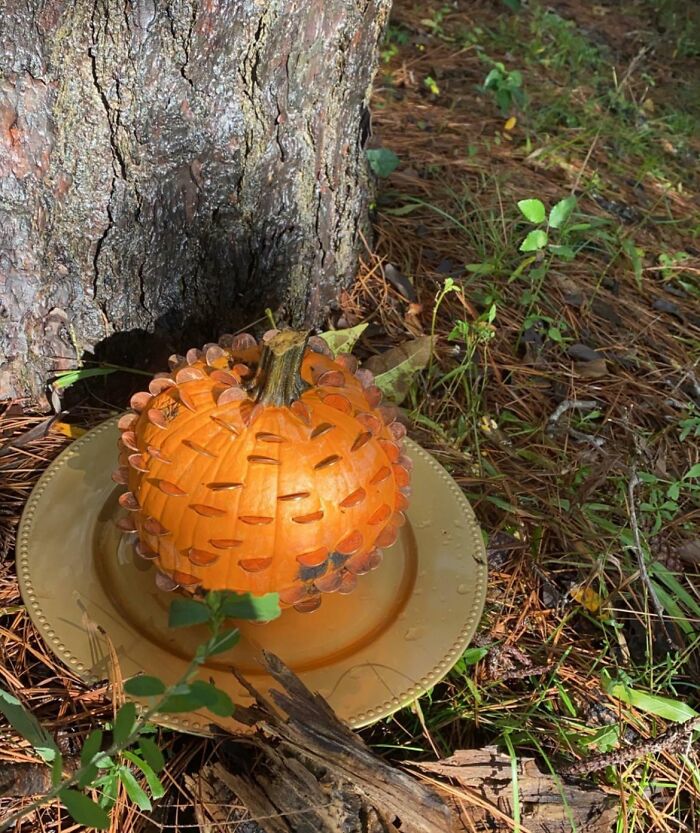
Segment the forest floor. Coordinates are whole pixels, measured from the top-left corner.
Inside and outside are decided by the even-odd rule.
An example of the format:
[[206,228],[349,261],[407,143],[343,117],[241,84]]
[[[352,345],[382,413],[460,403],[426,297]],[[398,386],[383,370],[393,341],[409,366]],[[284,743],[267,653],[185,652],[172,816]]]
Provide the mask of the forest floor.
[[[370,147],[381,178],[375,209],[375,240],[355,287],[344,295],[338,327],[369,321],[359,349],[367,356],[427,334],[435,337],[435,355],[428,369],[416,376],[404,404],[412,435],[450,471],[471,501],[488,541],[490,580],[486,608],[476,641],[443,683],[410,707],[362,732],[374,751],[392,760],[425,760],[492,743],[511,756],[534,756],[545,773],[605,754],[611,757],[578,773],[619,801],[618,832],[700,830],[700,758],[691,733],[654,744],[668,729],[700,714],[700,451],[700,36],[693,10],[667,0],[627,0],[589,4],[574,0],[435,3],[396,0],[375,89]],[[18,691],[44,724],[62,733],[66,744],[111,714],[105,688],[84,686],[44,650],[18,597],[16,580],[7,560],[0,579],[3,652],[0,686]],[[57,432],[41,433],[42,420],[6,413],[0,426],[5,439],[37,427],[1,459],[3,557],[10,553],[19,512],[41,470],[71,441]],[[201,767],[211,754],[211,742],[165,734],[161,739],[169,757],[166,784],[176,824],[193,823],[181,774]],[[70,819],[50,808],[21,830],[74,831]],[[145,830],[139,811],[124,798],[117,804],[115,830]],[[99,405],[82,408],[77,421],[87,427],[105,416]],[[29,752],[4,748],[2,760],[31,760]]]

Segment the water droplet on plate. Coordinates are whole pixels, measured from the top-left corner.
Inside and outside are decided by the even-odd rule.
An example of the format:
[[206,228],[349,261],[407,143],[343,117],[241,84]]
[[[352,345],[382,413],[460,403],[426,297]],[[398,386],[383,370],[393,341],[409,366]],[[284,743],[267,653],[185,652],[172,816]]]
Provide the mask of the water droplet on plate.
[[423,628],[419,627],[411,627],[406,631],[404,635],[404,639],[408,641],[414,641],[420,638],[423,634]]
[[464,595],[468,593],[470,589],[469,585],[465,584],[459,584],[457,587],[457,591],[460,595]]

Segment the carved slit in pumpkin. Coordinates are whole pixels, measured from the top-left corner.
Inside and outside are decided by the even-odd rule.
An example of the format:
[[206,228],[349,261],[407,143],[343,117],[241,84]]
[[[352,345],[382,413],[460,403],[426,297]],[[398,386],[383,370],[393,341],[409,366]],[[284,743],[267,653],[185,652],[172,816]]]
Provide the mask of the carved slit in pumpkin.
[[204,504],[190,504],[188,507],[203,517],[219,517],[226,514],[225,510],[212,506]]
[[215,539],[213,538],[208,541],[212,546],[218,549],[228,549],[240,546],[244,542],[240,539]]
[[255,439],[261,442],[272,443],[282,443],[286,442],[285,438],[273,433],[267,432],[258,432]]
[[358,488],[341,501],[339,505],[342,508],[351,508],[362,502],[366,496],[366,492],[364,488]]
[[323,518],[324,514],[323,510],[319,510],[302,516],[296,516],[292,518],[292,521],[299,524],[305,524],[321,520]]
[[216,492],[221,491],[229,491],[244,487],[242,482],[211,482],[206,484],[206,488]]
[[322,436],[337,426],[333,424],[329,423],[325,422],[326,423],[321,423],[313,429],[310,435],[310,439],[314,440]]
[[283,495],[277,497],[277,500],[285,502],[290,501],[295,501],[299,500],[304,499],[310,496],[310,493],[306,491],[302,491],[300,492],[291,493]]
[[228,431],[237,437],[240,433],[240,430],[236,426],[229,422],[221,416],[216,416],[212,415],[210,419],[222,428]]
[[314,465],[314,470],[321,470],[326,468],[339,462],[343,458],[337,454],[333,454],[323,459]]
[[182,440],[182,444],[199,454],[212,458],[216,458],[217,455],[203,446],[193,441],[188,439]]
[[237,564],[246,572],[255,573],[265,570],[271,566],[273,559],[271,558],[260,558],[240,559]]

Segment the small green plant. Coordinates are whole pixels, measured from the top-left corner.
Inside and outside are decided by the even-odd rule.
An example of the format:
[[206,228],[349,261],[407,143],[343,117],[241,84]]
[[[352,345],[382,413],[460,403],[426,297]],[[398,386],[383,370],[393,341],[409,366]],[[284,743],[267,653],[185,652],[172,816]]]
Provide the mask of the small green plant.
[[396,153],[387,148],[379,148],[377,149],[367,149],[365,152],[370,168],[378,177],[383,178],[387,177],[400,165],[400,160]]
[[[2,821],[0,831],[8,830],[21,818],[49,802],[59,799],[76,823],[101,830],[110,828],[109,810],[116,802],[120,785],[134,804],[142,811],[152,810],[151,799],[161,798],[166,791],[157,774],[165,767],[163,754],[149,735],[154,731],[149,721],[156,715],[192,711],[204,708],[221,717],[233,715],[234,706],[228,694],[210,682],[197,678],[206,660],[232,648],[240,638],[239,629],[223,627],[227,618],[267,621],[280,615],[277,593],[259,598],[228,592],[209,592],[203,599],[177,598],[172,602],[169,615],[169,626],[174,628],[206,623],[210,632],[209,639],[198,647],[194,657],[179,680],[168,686],[156,676],[140,675],[126,681],[123,688],[126,694],[147,704],[140,707],[132,700],[119,707],[111,724],[111,739],[107,741],[104,729],[95,729],[87,737],[81,751],[79,768],[70,775],[64,774],[64,759],[53,738],[15,696],[0,689],[0,710],[13,728],[33,746],[38,756],[51,766],[53,788]],[[98,793],[98,801],[89,795],[87,791]],[[145,781],[146,790],[139,780],[139,775]]]
[[434,35],[442,37],[445,36],[445,31],[443,26],[443,22],[451,10],[449,6],[445,5],[438,9],[432,10],[432,16],[428,18],[424,18],[420,20],[420,23],[431,31]]
[[520,244],[519,251],[527,253],[542,251],[546,249],[566,260],[574,260],[575,253],[572,247],[561,242],[555,243],[551,242],[551,230],[559,232],[560,239],[565,237],[567,224],[577,203],[576,198],[571,194],[558,202],[550,209],[548,218],[544,203],[536,198],[522,200],[517,203],[518,208],[525,219],[537,227],[530,231]]
[[432,76],[427,76],[424,80],[424,85],[432,95],[437,96],[440,94],[440,90],[439,86],[435,80]]
[[531,16],[530,29],[531,36],[525,45],[529,59],[537,62],[546,68],[559,71],[568,69],[572,86],[582,73],[600,72],[605,66],[600,48],[583,35],[574,21],[565,19],[549,8],[535,7]]
[[678,274],[683,272],[683,264],[690,260],[691,256],[686,251],[681,251],[670,254],[661,253],[658,259],[662,276],[666,280],[674,279]]
[[407,45],[410,41],[410,32],[400,26],[394,25],[389,25],[387,29],[381,54],[381,58],[384,63],[390,62],[399,52],[399,47]]
[[523,77],[521,72],[517,70],[507,70],[502,62],[493,61],[485,56],[481,56],[492,66],[482,85],[482,92],[491,93],[501,113],[507,116],[515,107],[524,108],[526,101],[525,94],[523,88]]
[[682,441],[686,440],[689,436],[695,437],[700,437],[700,415],[695,408],[692,408],[689,416],[679,421],[678,426],[680,430],[680,434],[679,439]]
[[681,478],[670,481],[666,481],[649,472],[639,472],[639,480],[647,486],[647,499],[640,503],[640,512],[646,514],[650,520],[651,524],[650,534],[656,534],[668,523],[674,520],[680,509],[681,500],[688,498],[697,500],[700,496],[700,483],[697,482],[700,477],[700,464],[695,464]]
[[568,334],[569,328],[568,324],[562,320],[556,320],[551,317],[542,314],[537,313],[526,316],[522,325],[522,330],[527,330],[531,328],[535,328],[542,331],[547,338],[556,343],[561,344],[571,340],[571,336]]
[[467,360],[471,361],[478,346],[488,343],[495,335],[495,328],[493,324],[497,314],[497,306],[495,302],[491,302],[488,308],[478,316],[475,321],[457,320],[452,330],[448,336],[448,340],[453,341],[458,340],[463,341],[467,348]]

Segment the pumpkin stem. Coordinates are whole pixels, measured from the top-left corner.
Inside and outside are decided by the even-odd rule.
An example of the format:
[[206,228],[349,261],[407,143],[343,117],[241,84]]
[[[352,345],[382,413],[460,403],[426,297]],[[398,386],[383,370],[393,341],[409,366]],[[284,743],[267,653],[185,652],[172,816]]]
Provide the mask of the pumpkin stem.
[[254,387],[257,392],[255,401],[272,406],[289,406],[298,398],[307,386],[301,378],[300,371],[309,333],[287,330],[275,334],[263,347],[257,378]]

